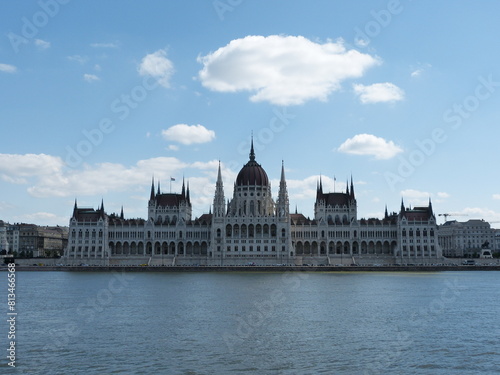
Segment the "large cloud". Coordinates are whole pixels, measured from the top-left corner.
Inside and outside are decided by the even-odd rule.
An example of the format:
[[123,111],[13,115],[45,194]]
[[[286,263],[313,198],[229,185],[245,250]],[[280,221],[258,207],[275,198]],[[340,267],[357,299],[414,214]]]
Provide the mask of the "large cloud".
[[371,155],[375,157],[375,159],[389,159],[393,157],[397,154],[404,151],[392,141],[388,141],[383,138],[368,134],[358,134],[351,138],[346,140],[338,149],[339,152],[358,155]]
[[64,164],[61,158],[44,154],[0,154],[0,174],[4,179],[13,178],[37,176],[51,175],[60,171]]
[[142,59],[138,69],[138,71],[141,76],[149,75],[157,79],[160,84],[165,87],[170,87],[170,78],[174,71],[174,67],[172,62],[166,57],[167,55],[165,50],[161,49],[153,53],[147,55]]
[[359,97],[362,103],[366,104],[367,103],[390,102],[398,101],[403,100],[404,96],[404,91],[395,85],[386,81],[385,83],[378,83],[367,86],[361,84],[357,84],[353,85],[354,91]]
[[215,137],[215,133],[213,130],[209,130],[201,125],[195,125],[177,124],[167,129],[162,131],[162,136],[167,140],[178,142],[182,144],[188,145],[193,144],[206,143],[212,141]]
[[253,102],[266,101],[278,105],[297,105],[313,99],[325,101],[330,93],[340,89],[342,80],[361,77],[367,69],[379,63],[378,59],[355,50],[347,50],[341,41],[333,42],[329,41],[323,44],[313,42],[301,36],[287,36],[273,35],[268,37],[260,36],[249,36],[234,40],[214,52],[198,58],[199,62],[203,64],[203,68],[198,74],[203,86],[213,91],[228,92],[248,91],[254,93],[250,98]]

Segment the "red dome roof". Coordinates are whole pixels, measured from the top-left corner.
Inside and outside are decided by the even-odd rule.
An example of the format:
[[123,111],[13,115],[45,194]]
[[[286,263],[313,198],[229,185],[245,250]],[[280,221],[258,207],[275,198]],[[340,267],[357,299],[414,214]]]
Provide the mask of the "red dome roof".
[[250,159],[248,163],[241,169],[236,179],[236,186],[250,186],[254,185],[261,186],[269,186],[269,180],[267,174],[263,168],[255,160],[255,155],[253,147],[253,139],[252,141],[250,155]]

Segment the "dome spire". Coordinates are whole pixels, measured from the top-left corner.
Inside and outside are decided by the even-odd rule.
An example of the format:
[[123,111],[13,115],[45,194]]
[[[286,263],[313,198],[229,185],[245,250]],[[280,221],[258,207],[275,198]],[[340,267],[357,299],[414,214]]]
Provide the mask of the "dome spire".
[[251,147],[249,157],[250,157],[250,161],[255,161],[255,155],[253,141],[253,132],[252,130],[251,141]]

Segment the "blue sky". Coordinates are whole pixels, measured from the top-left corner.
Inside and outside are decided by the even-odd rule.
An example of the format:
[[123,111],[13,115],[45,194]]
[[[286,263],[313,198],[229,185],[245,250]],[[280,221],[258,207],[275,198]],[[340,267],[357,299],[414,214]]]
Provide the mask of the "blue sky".
[[282,159],[285,165],[291,208],[312,217],[316,183],[321,174],[325,190],[343,190],[352,173],[360,217],[382,217],[386,204],[389,211],[398,211],[402,196],[408,206],[423,205],[431,199],[436,213],[456,213],[454,220],[485,219],[500,227],[500,178],[496,168],[498,157],[500,85],[498,1],[301,1],[222,0],[218,1],[109,1],[47,0],[18,2],[13,0],[0,3],[0,219],[10,222],[31,222],[43,225],[67,225],[76,198],[79,205],[97,207],[103,198],[107,212],[118,212],[123,205],[126,217],[146,217],[151,177],[160,180],[162,192],[174,191],[180,192],[183,177],[190,185],[195,217],[207,212],[213,200],[218,161],[222,163],[226,199],[231,197],[234,180],[241,166],[247,162],[250,136],[253,131],[257,160],[267,170],[276,196]]

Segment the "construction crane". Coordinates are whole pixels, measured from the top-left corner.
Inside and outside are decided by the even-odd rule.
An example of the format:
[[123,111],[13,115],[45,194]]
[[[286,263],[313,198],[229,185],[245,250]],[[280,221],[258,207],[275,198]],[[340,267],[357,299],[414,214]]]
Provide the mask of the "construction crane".
[[438,216],[444,216],[445,222],[448,221],[448,216],[468,216],[467,214],[453,213],[445,213],[441,214],[438,214]]

